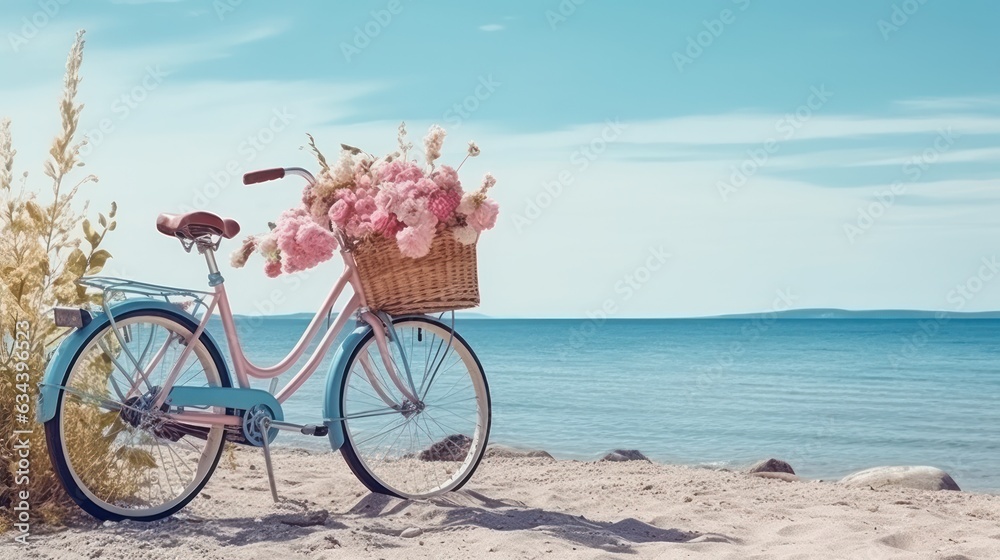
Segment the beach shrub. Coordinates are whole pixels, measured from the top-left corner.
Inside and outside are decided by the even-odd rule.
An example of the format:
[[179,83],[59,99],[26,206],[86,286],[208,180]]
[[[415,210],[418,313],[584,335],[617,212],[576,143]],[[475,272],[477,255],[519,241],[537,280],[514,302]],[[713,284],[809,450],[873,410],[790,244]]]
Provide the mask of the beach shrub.
[[[48,456],[43,429],[34,420],[37,391],[48,357],[67,331],[54,325],[50,311],[53,306],[81,307],[101,303],[74,282],[82,276],[100,272],[112,255],[100,247],[107,234],[116,228],[114,202],[107,214],[98,213],[96,224],[87,219],[88,203],[78,200],[81,187],[98,181],[94,174],[75,179],[77,168],[84,166],[79,153],[86,140],[78,138],[78,124],[83,105],[76,102],[84,45],[84,31],[79,31],[69,53],[59,107],[62,126],[52,143],[38,187],[26,171],[15,180],[12,123],[7,117],[0,122],[0,343],[0,477],[0,531],[12,527],[12,507],[20,501],[20,492],[29,491],[30,519],[56,522],[65,516],[71,503],[53,472]],[[17,452],[28,439],[30,466],[26,474]],[[110,442],[95,441],[95,453]],[[21,414],[23,403],[30,400],[27,413]],[[107,484],[118,484],[124,481],[108,480]],[[26,436],[15,431],[31,431]]]

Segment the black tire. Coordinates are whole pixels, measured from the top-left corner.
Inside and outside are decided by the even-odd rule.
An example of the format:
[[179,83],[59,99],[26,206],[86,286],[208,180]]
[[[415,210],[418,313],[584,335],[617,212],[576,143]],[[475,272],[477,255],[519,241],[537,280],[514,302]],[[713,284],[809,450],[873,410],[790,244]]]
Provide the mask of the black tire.
[[[106,509],[91,499],[75,479],[67,462],[66,450],[61,427],[65,389],[58,392],[55,416],[44,424],[49,456],[55,472],[71,499],[89,514],[100,520],[109,521],[130,520],[148,522],[168,517],[182,508],[195,498],[210,479],[220,459],[225,446],[225,437],[221,440],[206,473],[194,489],[183,499],[170,508],[152,515],[123,515]],[[186,315],[157,308],[132,310],[114,318],[117,324],[136,317],[155,317],[171,321],[193,333],[198,326]],[[223,387],[232,387],[231,381],[225,362],[221,354],[206,332],[199,339],[207,351],[219,376],[219,384]],[[90,335],[76,352],[60,382],[61,386],[66,386],[70,376],[84,351],[90,348],[95,338],[108,330],[111,321],[107,320]]]
[[[476,471],[484,455],[488,441],[492,418],[491,402],[488,383],[481,363],[469,344],[456,332],[444,323],[426,316],[407,316],[393,319],[393,325],[398,328],[408,323],[429,325],[442,330],[454,338],[451,346],[459,345],[470,355],[482,384],[482,389],[485,393],[485,426],[481,428],[481,442],[474,450],[470,448],[470,454],[474,452],[475,456],[467,456],[466,460],[471,459],[469,467],[462,472],[458,479],[450,482],[445,490],[426,495],[414,495],[389,486],[368,469],[351,438],[350,420],[344,420],[345,443],[341,448],[341,453],[345,461],[356,476],[370,491],[405,499],[419,499],[459,489],[466,484]],[[343,372],[340,393],[340,410],[345,414],[347,404],[345,400],[350,380],[350,374],[359,355],[373,341],[374,333],[370,328],[354,349],[347,366],[347,371]]]

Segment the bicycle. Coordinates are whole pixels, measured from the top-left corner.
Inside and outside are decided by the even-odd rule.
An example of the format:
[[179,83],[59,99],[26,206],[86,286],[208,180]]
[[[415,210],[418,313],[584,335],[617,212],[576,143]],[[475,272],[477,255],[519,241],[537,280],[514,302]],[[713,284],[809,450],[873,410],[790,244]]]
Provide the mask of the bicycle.
[[[159,232],[179,239],[186,253],[195,248],[206,259],[210,291],[190,290],[109,277],[84,277],[78,284],[102,291],[101,312],[72,308],[55,308],[56,325],[74,328],[53,354],[40,387],[38,419],[44,425],[52,466],[71,498],[83,509],[98,519],[151,521],[171,515],[189,503],[211,478],[227,441],[262,449],[272,497],[278,501],[270,448],[279,430],[326,437],[357,477],[370,491],[408,499],[423,499],[461,488],[475,472],[484,454],[490,430],[491,406],[487,378],[477,355],[451,324],[427,315],[392,316],[369,310],[352,254],[342,249],[344,270],[293,349],[278,363],[264,368],[251,362],[243,352],[224,282],[214,256],[221,241],[239,234],[238,222],[198,211],[180,215],[161,214],[156,221]],[[339,346],[328,376],[322,422],[301,425],[284,421],[282,405],[314,373],[339,334],[353,317],[355,328]],[[290,370],[320,333],[323,322],[349,284],[354,292],[300,370],[277,392],[277,377]],[[302,168],[277,168],[245,174],[245,185],[296,175],[314,183],[315,178]],[[231,372],[207,326],[216,311],[220,317],[233,366]],[[250,378],[271,379],[269,391],[250,387]]]

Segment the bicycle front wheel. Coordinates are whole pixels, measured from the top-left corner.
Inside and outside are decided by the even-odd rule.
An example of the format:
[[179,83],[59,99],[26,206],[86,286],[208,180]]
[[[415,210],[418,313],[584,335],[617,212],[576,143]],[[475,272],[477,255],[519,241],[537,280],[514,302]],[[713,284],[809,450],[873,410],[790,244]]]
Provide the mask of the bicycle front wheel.
[[[207,335],[187,343],[197,326],[188,317],[159,309],[141,309],[116,317],[116,330],[109,322],[94,333],[71,362],[59,393],[56,416],[44,425],[52,464],[69,495],[80,507],[98,519],[152,521],[174,513],[193,499],[212,475],[224,447],[224,428],[190,426],[171,422],[165,415],[168,406],[154,407],[154,399],[189,343],[192,347],[173,386],[216,387],[230,385],[223,360]],[[203,412],[226,413],[224,408],[210,407]]]
[[342,382],[341,403],[346,440],[341,453],[355,474],[371,491],[409,499],[427,498],[458,489],[468,481],[480,463],[486,447],[490,428],[491,412],[489,389],[481,364],[469,345],[447,325],[427,317],[411,317],[394,320],[396,341],[388,341],[392,364],[400,379],[419,399],[415,402],[405,398],[386,370],[373,333],[369,331],[355,349]]

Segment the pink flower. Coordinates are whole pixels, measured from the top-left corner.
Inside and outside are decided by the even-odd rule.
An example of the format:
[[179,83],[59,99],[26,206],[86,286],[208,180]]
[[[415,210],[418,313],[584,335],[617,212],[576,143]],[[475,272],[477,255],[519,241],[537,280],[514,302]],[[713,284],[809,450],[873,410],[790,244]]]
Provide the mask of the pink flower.
[[428,203],[428,207],[440,222],[447,222],[452,218],[456,209],[461,201],[461,195],[457,192],[453,190],[440,190],[430,196]]
[[282,270],[287,273],[291,273],[311,268],[330,259],[338,245],[335,236],[329,231],[324,229],[310,221],[300,224],[293,237],[289,235],[279,238],[279,246],[282,252]]
[[395,184],[384,184],[383,186],[375,197],[375,201],[377,208],[384,210],[388,212],[392,212],[396,205],[396,201],[401,198]]
[[461,186],[457,172],[454,168],[443,164],[433,175],[432,178],[438,186],[439,188],[447,190],[461,190]]
[[[276,227],[271,234],[275,240],[281,257],[280,264],[282,272],[291,273],[311,268],[331,258],[338,244],[336,238],[331,231],[316,224],[305,209],[302,207],[284,212],[276,223]],[[269,275],[278,275],[272,260],[265,267],[265,272]]]
[[340,189],[335,192],[335,195],[339,198],[337,199],[343,200],[352,206],[356,202],[357,198],[356,192],[348,188],[344,189]]
[[437,219],[433,213],[427,208],[427,200],[422,198],[410,198],[402,201],[396,214],[399,220],[408,226],[415,227],[426,225],[433,228],[437,223]]
[[409,199],[416,198],[418,195],[417,181],[403,181],[395,184],[395,189],[398,194],[398,199]]
[[378,168],[378,178],[380,182],[399,183],[405,181],[416,181],[424,177],[423,171],[414,163],[401,160],[395,160]]
[[353,236],[357,238],[363,238],[369,236],[375,232],[374,227],[370,221],[371,220],[364,219],[359,221],[354,233]]
[[467,216],[471,214],[478,208],[480,200],[478,193],[472,192],[468,192],[463,195],[460,204],[457,209],[457,212]]
[[415,183],[415,196],[427,196],[439,190],[439,186],[433,180],[426,178],[422,178]]
[[423,224],[417,227],[407,227],[398,233],[396,237],[398,247],[403,255],[410,258],[420,258],[427,255],[432,245],[436,231],[434,225]]
[[368,189],[358,189],[355,191],[356,199],[359,201],[370,198],[373,199],[378,192],[378,190],[374,188]]
[[467,222],[475,231],[480,232],[494,228],[499,210],[498,204],[493,200],[487,198],[480,203],[478,207],[472,213],[467,216]]
[[329,217],[333,223],[340,227],[346,224],[351,214],[351,208],[348,202],[342,199],[335,201],[331,207],[329,213]]
[[266,261],[264,269],[266,275],[271,278],[275,278],[281,274],[281,261]]
[[371,216],[371,221],[374,232],[382,235],[388,238],[395,238],[397,233],[402,230],[403,224],[397,219],[395,215],[388,212],[383,209],[377,209]]
[[370,196],[365,196],[364,198],[360,198],[355,204],[354,209],[359,216],[366,217],[370,216],[377,208],[374,198]]
[[374,228],[369,220],[358,215],[353,215],[349,220],[343,230],[346,235],[351,238],[360,239],[374,232]]

